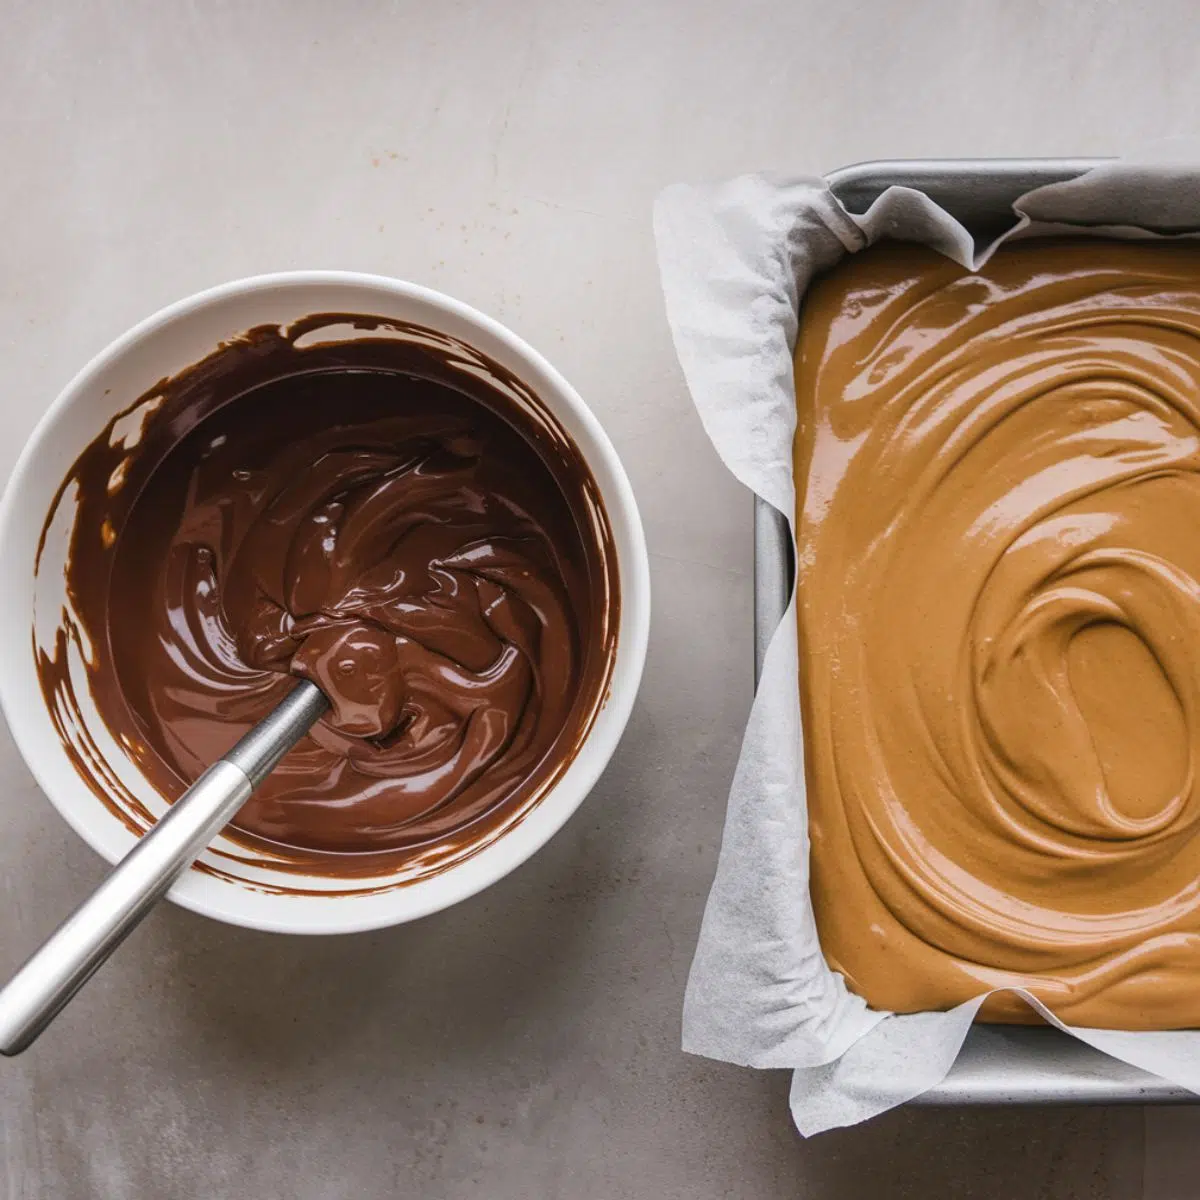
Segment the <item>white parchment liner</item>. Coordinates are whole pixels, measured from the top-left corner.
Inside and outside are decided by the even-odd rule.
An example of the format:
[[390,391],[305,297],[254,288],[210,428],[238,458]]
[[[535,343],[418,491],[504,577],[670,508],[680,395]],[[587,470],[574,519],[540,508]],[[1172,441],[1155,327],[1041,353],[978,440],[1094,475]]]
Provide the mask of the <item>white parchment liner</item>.
[[[675,346],[693,401],[718,452],[736,478],[791,519],[795,505],[792,449],[795,415],[792,357],[801,296],[814,274],[887,235],[922,242],[968,267],[980,267],[1002,240],[1069,231],[1111,237],[1187,236],[1200,228],[1200,156],[1196,143],[1184,141],[1101,167],[1076,180],[1031,192],[1015,204],[1014,229],[978,252],[967,231],[925,194],[892,187],[862,216],[848,215],[820,178],[755,175],[706,186],[675,185],[658,197],[654,221],[663,290]],[[870,1010],[827,965],[819,946],[810,898],[795,600],[771,640],[732,784],[716,877],[708,900],[685,1000],[682,1048],[690,1052],[758,1068],[795,1068],[790,1102],[796,1125],[805,1134],[862,1121],[919,1095],[945,1077],[960,1049],[983,995],[947,1012],[897,1016]],[[1146,1033],[1066,1027],[1028,994],[1021,993],[1046,1019],[1099,1050],[1200,1094],[1200,1031]]]

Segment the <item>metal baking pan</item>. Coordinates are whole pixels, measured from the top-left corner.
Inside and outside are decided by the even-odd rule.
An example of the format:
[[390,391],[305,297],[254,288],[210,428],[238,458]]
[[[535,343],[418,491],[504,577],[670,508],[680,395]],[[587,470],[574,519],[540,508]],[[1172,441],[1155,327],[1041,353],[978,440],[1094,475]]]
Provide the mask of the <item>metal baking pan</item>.
[[[1050,1027],[975,1025],[969,1033],[960,1056],[944,1081],[913,1102],[927,1105],[1197,1103],[1192,1094],[1102,1054]],[[980,160],[927,160],[866,162],[837,170],[826,177],[837,198],[853,213],[862,213],[888,186],[903,185],[920,189],[963,223],[979,244],[990,240],[1013,224],[1012,202],[1031,188],[1078,177],[1103,159],[984,159]],[[789,602],[795,561],[786,518],[760,499],[755,508],[755,650],[756,678],[768,643]]]

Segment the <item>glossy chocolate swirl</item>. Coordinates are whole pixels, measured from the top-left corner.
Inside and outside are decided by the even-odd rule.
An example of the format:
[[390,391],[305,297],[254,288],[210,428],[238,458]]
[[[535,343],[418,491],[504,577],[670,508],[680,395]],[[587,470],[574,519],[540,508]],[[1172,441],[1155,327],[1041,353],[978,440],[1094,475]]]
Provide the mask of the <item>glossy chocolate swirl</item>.
[[[942,1009],[994,987],[1024,985],[1069,1023],[1131,1029],[1200,1026],[1200,365],[1200,247],[1083,241],[1014,244],[973,275],[926,249],[889,244],[856,255],[816,285],[806,299],[797,354],[799,610],[814,896],[826,957],[874,1007],[904,1011]],[[990,1000],[986,1016],[1029,1020],[1029,1009],[1011,996]]]
[[[613,649],[616,591],[601,509],[588,507],[594,486],[576,458],[470,373],[458,375],[427,349],[384,339],[300,348],[303,331],[264,327],[158,390],[164,395],[132,457],[105,431],[73,469],[83,497],[69,568],[72,594],[88,628],[107,630],[92,681],[107,723],[163,793],[176,794],[281,699],[292,675],[310,677],[331,699],[332,711],[281,763],[234,820],[253,839],[332,856],[331,873],[391,869],[397,855],[470,842],[512,819],[567,763],[603,697]],[[46,663],[43,680],[56,687],[60,677]]]

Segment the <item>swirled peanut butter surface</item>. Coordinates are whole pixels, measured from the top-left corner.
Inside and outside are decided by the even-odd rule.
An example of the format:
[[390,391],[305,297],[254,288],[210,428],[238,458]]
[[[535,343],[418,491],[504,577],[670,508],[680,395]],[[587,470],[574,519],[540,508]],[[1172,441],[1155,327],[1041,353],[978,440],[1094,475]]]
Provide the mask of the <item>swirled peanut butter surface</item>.
[[[520,816],[570,762],[604,697],[611,668],[619,599],[608,529],[590,471],[556,424],[527,395],[527,410],[501,393],[499,385],[522,387],[494,363],[453,358],[471,352],[417,329],[428,345],[391,338],[383,320],[332,315],[309,318],[288,329],[256,328],[142,398],[153,410],[131,451],[123,415],[87,448],[67,478],[79,501],[66,578],[74,607],[94,648],[88,683],[107,724],[161,793],[174,797],[287,693],[290,675],[309,677],[324,690],[332,708],[245,804],[233,824],[277,861],[295,847],[298,869],[339,875],[384,874],[410,854],[432,862],[470,849]],[[66,704],[65,630],[56,655],[38,661],[48,705]],[[337,323],[365,323],[367,332],[347,343],[306,340]]]
[[[993,987],[1025,986],[1072,1024],[1133,1029],[1200,1026],[1200,247],[1077,240],[1028,242],[1007,247],[975,275],[926,249],[889,243],[851,257],[806,296],[797,351],[799,619],[814,901],[825,956],[874,1007],[904,1011],[943,1009]],[[983,1010],[990,1019],[1028,1020],[1022,1001],[998,995]]]

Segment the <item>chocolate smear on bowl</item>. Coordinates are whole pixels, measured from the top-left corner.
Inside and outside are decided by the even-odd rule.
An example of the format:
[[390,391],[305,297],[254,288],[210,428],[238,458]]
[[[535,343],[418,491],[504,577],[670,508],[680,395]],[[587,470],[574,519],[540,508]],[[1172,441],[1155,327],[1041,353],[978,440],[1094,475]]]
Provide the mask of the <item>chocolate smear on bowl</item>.
[[120,782],[78,719],[79,661],[106,728],[159,793],[172,800],[277,703],[299,675],[320,685],[332,709],[261,785],[227,830],[249,863],[265,857],[272,869],[363,880],[403,872],[414,879],[468,857],[521,819],[566,771],[603,706],[615,659],[620,597],[615,547],[599,489],[579,450],[540,400],[513,374],[465,344],[429,329],[357,314],[328,313],[249,330],[124,407],[73,463],[47,520],[37,560],[63,505],[75,505],[65,572],[67,600],[53,646],[34,643],[43,695],[81,777],[136,832],[152,818]]

